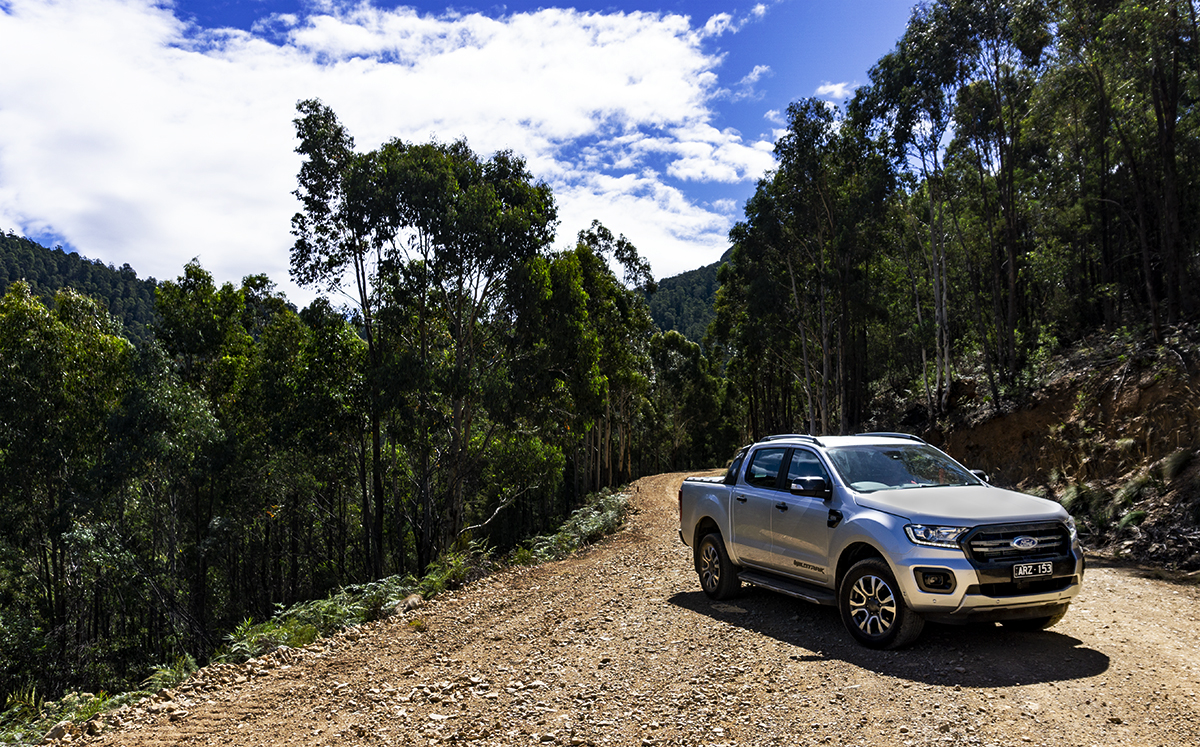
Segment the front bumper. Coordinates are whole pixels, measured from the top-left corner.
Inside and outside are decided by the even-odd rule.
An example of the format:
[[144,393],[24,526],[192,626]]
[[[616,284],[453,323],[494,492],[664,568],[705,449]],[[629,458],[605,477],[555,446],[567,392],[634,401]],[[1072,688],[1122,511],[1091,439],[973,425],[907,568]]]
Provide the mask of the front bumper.
[[[959,624],[1032,618],[1053,615],[1064,609],[1081,591],[1085,565],[1082,552],[1075,546],[1068,557],[1053,561],[1053,573],[1047,577],[1018,582],[1012,580],[1012,563],[981,569],[959,552],[934,550],[917,552],[903,558],[895,569],[897,581],[909,607],[929,620]],[[921,588],[922,574],[937,572],[953,575],[953,583],[943,584],[950,589],[934,592]]]

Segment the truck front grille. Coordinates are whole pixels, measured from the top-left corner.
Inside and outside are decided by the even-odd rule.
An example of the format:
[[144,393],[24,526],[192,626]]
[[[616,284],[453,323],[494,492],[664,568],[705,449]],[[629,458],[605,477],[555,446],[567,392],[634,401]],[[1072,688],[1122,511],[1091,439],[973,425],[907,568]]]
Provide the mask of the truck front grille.
[[[1066,559],[1070,552],[1070,538],[1067,528],[1058,521],[1032,524],[989,525],[976,528],[963,537],[962,545],[969,558],[976,563],[985,566],[1008,563]],[[1014,543],[1019,537],[1024,540]]]

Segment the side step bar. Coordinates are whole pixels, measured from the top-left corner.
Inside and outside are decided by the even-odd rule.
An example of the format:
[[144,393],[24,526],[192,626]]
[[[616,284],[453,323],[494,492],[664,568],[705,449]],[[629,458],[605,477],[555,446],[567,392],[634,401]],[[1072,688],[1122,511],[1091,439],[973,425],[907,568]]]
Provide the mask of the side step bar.
[[797,581],[755,571],[744,571],[738,575],[742,582],[784,594],[816,604],[832,606],[836,604],[836,597],[834,592]]

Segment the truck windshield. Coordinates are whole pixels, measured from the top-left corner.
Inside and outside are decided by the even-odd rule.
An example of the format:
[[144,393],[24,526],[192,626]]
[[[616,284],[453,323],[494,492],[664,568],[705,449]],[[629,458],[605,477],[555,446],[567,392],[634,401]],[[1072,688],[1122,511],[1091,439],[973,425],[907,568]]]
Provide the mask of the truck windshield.
[[980,480],[939,450],[924,444],[832,447],[828,451],[831,461],[847,485],[859,492],[922,487],[973,485],[981,484]]

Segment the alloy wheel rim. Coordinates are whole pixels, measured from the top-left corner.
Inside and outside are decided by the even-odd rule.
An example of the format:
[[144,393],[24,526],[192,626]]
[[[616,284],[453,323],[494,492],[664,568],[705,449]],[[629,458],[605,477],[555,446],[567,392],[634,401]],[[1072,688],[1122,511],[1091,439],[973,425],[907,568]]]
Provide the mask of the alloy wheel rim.
[[702,585],[707,590],[713,590],[720,584],[720,559],[716,548],[712,544],[707,544],[702,548],[701,557],[701,567],[700,572]]
[[884,579],[873,575],[865,575],[855,581],[851,588],[849,598],[849,611],[852,622],[865,636],[878,637],[885,635],[896,621],[897,606],[894,594],[889,585]]

